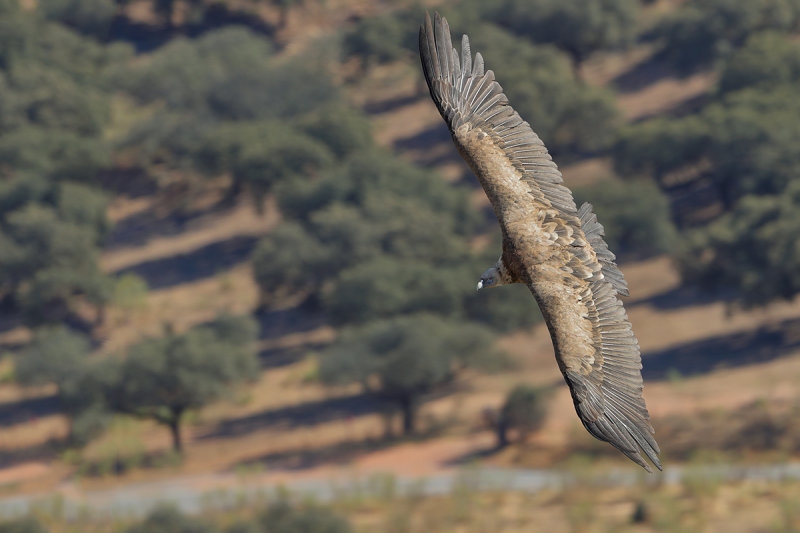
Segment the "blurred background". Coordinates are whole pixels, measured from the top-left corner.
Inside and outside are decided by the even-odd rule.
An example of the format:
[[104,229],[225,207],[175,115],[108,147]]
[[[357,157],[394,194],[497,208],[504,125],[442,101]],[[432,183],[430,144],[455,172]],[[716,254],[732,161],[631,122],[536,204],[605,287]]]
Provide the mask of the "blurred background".
[[[0,521],[0,532],[409,533],[425,532],[800,531],[800,301],[800,147],[800,0],[445,0],[420,3],[352,0],[0,0]],[[592,201],[631,287],[626,306],[642,347],[647,402],[664,455],[665,473],[650,476],[580,427],[534,300],[522,285],[475,293],[476,277],[500,255],[500,233],[484,195],[454,148],[423,82],[415,42],[426,8],[447,16],[455,36],[468,32],[517,109],[546,142],[578,201]]]

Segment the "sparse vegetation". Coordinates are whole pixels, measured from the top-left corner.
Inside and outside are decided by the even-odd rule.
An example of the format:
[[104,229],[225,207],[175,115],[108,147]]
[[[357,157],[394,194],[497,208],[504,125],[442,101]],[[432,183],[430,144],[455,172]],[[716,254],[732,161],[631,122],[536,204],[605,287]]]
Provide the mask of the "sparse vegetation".
[[257,325],[248,317],[221,316],[210,324],[196,327],[183,334],[177,334],[167,329],[163,337],[145,340],[133,346],[121,364],[118,380],[110,384],[107,394],[112,409],[139,417],[150,418],[170,428],[174,452],[182,453],[181,423],[188,410],[197,409],[223,396],[230,386],[252,379],[257,363],[253,346]]
[[197,518],[189,517],[180,512],[176,509],[171,507],[162,507],[153,511],[140,523],[126,529],[124,533],[217,533],[219,529],[205,521]]
[[[78,530],[89,533],[108,531],[113,527],[125,533],[273,533],[348,533],[378,527],[378,531],[420,533],[436,530],[444,533],[483,531],[487,529],[514,531],[536,529],[545,519],[553,532],[590,531],[599,525],[624,530],[632,528],[642,532],[695,530],[723,523],[733,531],[743,531],[766,524],[770,531],[793,531],[798,526],[798,484],[794,481],[725,481],[699,468],[680,483],[663,485],[640,481],[631,485],[602,491],[597,485],[586,486],[570,483],[563,487],[529,493],[480,489],[480,479],[466,471],[450,493],[426,496],[411,490],[385,500],[370,494],[355,498],[348,493],[324,505],[298,502],[300,496],[271,498],[271,503],[244,503],[221,510],[208,509],[198,516],[191,516],[169,507],[156,508],[143,518],[129,517],[113,520],[101,515],[84,514],[69,522],[57,516],[30,517],[0,523],[0,533],[70,532]],[[222,493],[209,496],[209,502],[224,501],[232,495]],[[736,506],[726,506],[733,500]]]
[[[180,472],[237,471],[360,461],[356,453],[393,444],[374,419],[401,417],[414,454],[420,441],[444,433],[460,445],[473,436],[481,403],[500,406],[509,382],[558,379],[537,366],[550,345],[535,303],[524,285],[474,293],[475,279],[501,253],[496,226],[475,190],[460,181],[446,133],[422,103],[415,41],[424,6],[330,5],[315,0],[266,2],[61,0],[26,2],[0,0],[0,345],[2,356],[3,453],[9,466],[56,463],[58,481],[86,475],[92,484],[164,467]],[[541,0],[482,3],[465,0],[454,6],[437,5],[458,35],[467,31],[517,109],[550,147],[569,183],[590,183],[576,197],[593,203],[625,273],[638,259],[671,254],[686,281],[720,292],[746,307],[791,299],[800,291],[796,274],[797,149],[798,8],[796,0],[666,2]],[[332,508],[291,503],[190,516],[161,508],[144,520],[103,521],[79,516],[67,525],[41,511],[32,519],[0,525],[0,531],[277,532],[339,533],[380,528],[396,532],[525,530],[553,522],[553,530],[625,529],[631,516],[642,530],[708,530],[718,508],[739,510],[758,497],[776,530],[797,526],[795,488],[765,486],[757,491],[700,477],[673,489],[639,485],[607,506],[602,491],[551,491],[541,495],[482,494],[467,475],[451,497],[406,496],[392,480]],[[742,342],[757,360],[795,355],[792,306],[757,315],[727,344],[716,300],[685,311],[683,296],[663,258],[634,265],[635,328],[653,334],[652,322],[669,318],[647,344],[673,367],[656,388],[691,389],[694,376],[678,361],[695,343],[722,343],[720,367]],[[725,407],[656,420],[659,441],[671,461],[787,459],[797,456],[796,408],[773,410],[747,404],[735,413]],[[508,394],[500,440],[514,443],[487,461],[533,467],[563,466],[574,452],[601,464],[615,452],[578,443],[557,447],[536,433],[547,413],[539,389],[521,388]],[[709,89],[658,114],[627,125],[616,107],[701,83]],[[256,363],[254,321],[226,316],[207,324],[218,311],[253,311],[258,285],[264,368]],[[499,344],[514,353],[515,375],[481,376],[501,363]],[[2,486],[21,493],[56,481],[43,477]],[[167,451],[167,433],[151,421],[170,427],[173,446],[191,448],[187,455]],[[711,323],[701,333],[683,323],[699,313]],[[451,460],[481,455],[472,445]],[[154,337],[165,318],[177,326]],[[222,402],[235,387],[235,406]],[[255,199],[256,216],[241,199]],[[515,445],[528,432],[532,446]]]
[[5,522],[0,525],[0,532],[5,533],[46,533],[47,529],[36,519],[33,516]]
[[547,411],[547,397],[550,391],[528,385],[518,385],[510,391],[500,412],[497,426],[498,446],[503,448],[509,444],[509,431],[515,431],[519,442],[524,443],[529,435],[539,429],[544,422]]
[[321,363],[321,379],[332,384],[358,382],[370,393],[393,402],[402,411],[404,432],[411,435],[416,429],[416,415],[424,396],[452,382],[460,370],[469,366],[480,366],[482,361],[493,358],[492,336],[485,330],[473,325],[455,324],[432,315],[419,314],[383,321],[376,321],[364,326],[347,331],[323,356]]

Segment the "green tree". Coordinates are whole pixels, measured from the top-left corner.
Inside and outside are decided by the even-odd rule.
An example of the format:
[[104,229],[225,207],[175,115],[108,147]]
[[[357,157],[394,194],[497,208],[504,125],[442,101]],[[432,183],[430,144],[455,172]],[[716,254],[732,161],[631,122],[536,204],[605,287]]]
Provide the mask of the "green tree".
[[136,274],[126,273],[115,280],[110,301],[116,306],[126,311],[132,311],[145,308],[147,304],[147,299],[148,287],[146,281]]
[[794,96],[794,87],[781,87],[773,91],[746,90],[732,94],[721,103],[709,106],[703,113],[703,119],[707,121],[710,134],[708,157],[711,163],[711,177],[726,208],[731,208],[737,199],[746,194],[778,194],[797,177],[800,170],[800,155],[795,148],[794,140],[800,133],[800,102]]
[[384,198],[402,198],[412,202],[421,208],[427,208],[453,220],[446,224],[460,235],[472,235],[482,221],[479,214],[469,203],[469,188],[449,183],[429,171],[401,160],[379,149],[355,152],[339,166],[328,170],[313,179],[290,180],[275,188],[280,210],[288,217],[302,221],[309,221],[312,214],[334,204],[346,204],[356,208],[366,206],[369,200],[377,196]]
[[710,291],[736,290],[736,299],[744,306],[762,305],[776,299],[790,299],[800,292],[800,249],[796,236],[800,230],[800,185],[793,183],[782,194],[771,196],[746,196],[729,212],[720,217],[706,227],[693,231],[686,240],[679,256],[678,264],[684,279],[690,283],[695,283]]
[[800,45],[787,35],[775,32],[763,32],[751,36],[743,47],[732,54],[726,62],[721,73],[719,83],[719,92],[725,94],[746,88],[755,87],[765,89],[773,89],[777,86],[796,83],[800,78]]
[[0,182],[0,214],[4,215],[15,211],[30,203],[41,203],[46,202],[52,191],[52,186],[45,178],[35,175],[19,175]]
[[426,311],[443,315],[455,316],[460,312],[464,298],[474,288],[470,278],[465,271],[451,268],[438,268],[426,262],[398,260],[389,256],[379,256],[372,260],[363,262],[343,271],[334,281],[324,300],[324,306],[332,322],[336,324],[356,323],[419,311]]
[[668,179],[670,174],[690,164],[695,164],[706,153],[708,142],[708,126],[700,116],[690,116],[680,119],[656,118],[626,127],[622,129],[613,150],[615,170],[624,176],[648,175],[653,177],[662,188],[668,188],[671,184]]
[[132,154],[138,164],[145,168],[164,166],[189,171],[199,164],[206,170],[207,161],[204,157],[205,144],[213,131],[218,124],[210,114],[201,112],[196,114],[179,111],[161,113],[160,115],[134,124],[123,138],[116,143],[119,151]]
[[516,385],[508,394],[501,410],[497,426],[498,446],[502,448],[508,445],[509,441],[508,434],[509,430],[516,430],[519,442],[524,442],[530,434],[541,428],[545,421],[547,413],[547,400],[549,396],[549,390],[528,385]]
[[303,132],[327,146],[337,158],[342,159],[350,155],[373,147],[372,127],[369,118],[363,113],[342,103],[333,103],[315,110],[299,119],[299,127]]
[[47,533],[48,530],[41,523],[39,520],[32,516],[11,520],[0,523],[0,533]]
[[[22,172],[34,172],[44,174],[53,179],[93,180],[100,169],[110,164],[110,152],[102,136],[110,118],[110,92],[104,82],[109,66],[117,60],[126,60],[131,50],[123,45],[104,47],[92,39],[84,37],[60,24],[51,22],[26,9],[2,16],[0,26],[0,93],[2,97],[0,125],[0,157],[4,162],[0,175],[7,176]],[[55,0],[44,9],[61,10],[63,1]]]
[[70,418],[70,439],[74,445],[85,445],[94,437],[102,432],[112,420],[112,410],[109,403],[110,393],[114,384],[120,380],[120,365],[116,358],[108,357],[86,361],[78,378],[69,382],[69,386],[63,388],[60,394],[62,405]]
[[778,194],[800,173],[800,158],[793,141],[800,132],[800,105],[790,86],[779,86],[772,90],[747,89],[731,93],[721,100],[706,107],[699,116],[670,120],[658,120],[633,127],[626,132],[617,146],[617,169],[623,174],[652,172],[663,189],[694,180],[705,180],[713,186],[724,209],[729,211],[742,196],[749,194]]
[[337,88],[325,71],[326,66],[310,61],[278,61],[273,58],[271,46],[262,36],[241,28],[221,28],[196,39],[176,39],[152,54],[150,61],[117,69],[111,77],[115,86],[127,92],[141,103],[164,105],[164,110],[136,123],[119,143],[121,149],[132,152],[144,168],[164,167],[181,170],[190,177],[228,174],[232,178],[226,201],[233,201],[244,189],[252,192],[260,202],[275,184],[285,180],[305,178],[333,164],[335,160],[371,143],[367,119],[345,104]]
[[150,61],[132,68],[118,69],[113,77],[116,86],[129,92],[142,102],[164,102],[170,111],[208,113],[220,120],[246,120],[293,117],[310,111],[317,107],[336,101],[341,96],[327,75],[309,63],[273,61],[270,42],[251,31],[240,28],[223,28],[206,33],[196,40],[176,39],[154,53]]
[[259,70],[253,69],[227,73],[226,77],[217,81],[209,88],[208,101],[214,113],[223,118],[242,120],[254,118],[288,118],[300,115],[317,107],[337,101],[340,97],[339,92],[326,73],[311,65],[298,62],[270,64],[268,68]]
[[324,168],[331,166],[335,157],[324,144],[280,121],[261,121],[253,123],[230,122],[213,129],[200,149],[199,157],[207,171],[214,173],[230,172],[234,183],[230,193],[233,197],[247,185],[261,199],[278,182],[294,179],[305,179]]
[[19,173],[32,173],[45,175],[53,180],[70,180],[90,183],[94,182],[99,171],[109,166],[111,161],[110,149],[105,143],[95,138],[77,135],[69,131],[47,127],[23,126],[5,135],[0,138],[0,156],[6,164],[7,176]]
[[586,187],[576,188],[575,193],[576,201],[579,205],[585,201],[592,203],[594,210],[605,230],[605,240],[613,252],[617,254],[623,253],[640,257],[650,256],[670,251],[675,244],[677,236],[671,217],[669,200],[654,183],[647,181],[623,181],[608,179]]
[[98,360],[89,358],[91,347],[88,337],[69,329],[62,325],[37,328],[34,332],[32,340],[19,356],[15,367],[17,378],[22,385],[56,384],[59,401],[64,411],[70,418],[70,440],[76,444],[82,444],[105,427],[109,419],[109,413],[105,399],[109,384],[117,377],[117,368],[114,360],[108,359]]
[[580,0],[537,0],[533,2],[522,0],[505,0],[497,3],[485,3],[475,2],[489,19],[499,25],[527,38],[536,43],[553,44],[569,54],[576,66],[581,63],[593,52],[603,50],[624,48],[633,42],[637,34],[638,0],[601,0],[587,3]]
[[608,148],[613,141],[618,119],[618,113],[613,96],[609,91],[585,84],[577,78],[568,57],[562,52],[551,46],[536,46],[496,26],[489,24],[482,27],[470,35],[473,49],[480,50],[485,59],[486,65],[497,73],[510,102],[523,118],[529,122],[551,151],[562,156],[583,152],[590,152]]
[[249,317],[240,316],[224,313],[219,315],[216,319],[205,326],[208,329],[221,341],[236,346],[242,346],[246,347],[251,344],[258,338],[259,328],[257,321]]
[[272,533],[352,533],[353,529],[347,521],[326,508],[313,505],[307,505],[300,507],[295,507],[285,501],[276,501],[257,517],[256,524],[261,525],[260,531],[268,531]]
[[302,226],[292,222],[284,222],[276,228],[256,246],[252,256],[254,278],[260,288],[263,304],[275,298],[300,293],[318,291],[329,275],[328,269],[331,262],[331,257],[327,247],[304,230]]
[[[266,299],[281,295],[304,292],[319,300],[326,292],[329,309],[343,310],[342,305],[356,304],[345,315],[364,318],[371,312],[355,295],[359,272],[364,273],[366,264],[383,256],[420,270],[424,269],[440,280],[447,278],[447,289],[440,294],[454,294],[450,280],[469,255],[469,247],[465,237],[473,232],[480,217],[470,205],[466,188],[454,186],[429,173],[375,150],[368,153],[356,153],[337,169],[324,172],[317,178],[286,181],[276,188],[279,203],[284,216],[299,222],[282,225],[265,238],[254,253],[254,275]],[[405,289],[420,283],[387,262],[386,267],[404,279]],[[389,288],[378,274],[370,274],[378,292]],[[371,301],[387,312],[389,308],[377,299]],[[351,268],[356,269],[350,275],[342,273]],[[344,284],[338,289],[332,286],[340,281]],[[407,309],[402,305],[394,309]]]
[[417,52],[418,40],[418,27],[422,14],[422,9],[402,9],[383,15],[361,18],[344,36],[342,46],[342,52],[344,59],[356,56],[362,58],[366,67],[410,57]]
[[737,0],[703,0],[683,4],[675,13],[664,19],[653,32],[654,37],[662,39],[665,45],[660,55],[682,71],[689,71],[708,64],[726,55],[743,44],[751,34],[761,30],[772,29],[784,31],[797,29],[800,18],[800,5],[794,0],[765,0],[757,2],[741,2]]
[[97,218],[87,213],[88,220],[72,222],[64,220],[63,216],[71,216],[70,211],[75,205],[65,201],[61,217],[56,209],[37,204],[31,204],[5,215],[4,233],[0,234],[0,249],[4,252],[0,261],[0,270],[3,274],[6,289],[13,294],[31,323],[59,322],[73,311],[72,305],[79,296],[100,309],[108,299],[110,285],[107,277],[99,270],[97,243]]
[[460,370],[468,366],[479,365],[497,355],[492,346],[494,337],[486,330],[476,325],[448,321],[435,315],[416,314],[379,321],[374,321],[358,328],[347,330],[321,357],[320,375],[323,381],[328,384],[359,382],[366,391],[396,404],[402,411],[404,432],[409,435],[415,431],[417,410],[425,395],[441,388],[455,379]]
[[[206,33],[197,39],[176,38],[153,53],[149,61],[132,67],[124,64],[115,69],[112,79],[117,87],[128,92],[143,102],[163,101],[170,110],[201,112],[208,111],[215,94],[221,91],[226,83],[233,85],[233,81],[238,80],[246,85],[228,98],[233,102],[246,91],[263,104],[268,104],[270,95],[279,84],[279,80],[269,81],[272,65],[272,47],[269,41],[247,29],[239,27],[226,27]],[[257,110],[259,116],[271,116],[278,111],[263,105]],[[256,96],[253,83],[259,84],[262,94]],[[252,105],[247,98],[243,105]]]
[[252,379],[258,369],[254,343],[257,329],[250,318],[240,317],[237,324],[229,317],[223,317],[210,324],[194,328],[183,334],[169,332],[163,337],[145,340],[131,347],[121,367],[120,381],[114,384],[110,394],[112,407],[118,411],[156,420],[170,429],[174,451],[182,452],[180,427],[183,416],[187,410],[200,408],[224,395],[232,385]]
[[218,530],[206,520],[186,516],[173,507],[165,506],[161,506],[152,511],[142,522],[125,529],[125,533],[214,533]]
[[55,205],[59,216],[63,221],[75,224],[93,232],[96,244],[100,245],[111,229],[112,225],[106,214],[108,199],[102,191],[85,185],[66,182],[60,185],[55,192],[56,196]]
[[16,363],[15,370],[17,378],[22,385],[39,385],[52,383],[57,386],[60,394],[72,386],[83,376],[86,361],[91,349],[89,339],[84,335],[71,330],[62,325],[39,328],[34,332],[31,342],[23,351]]
[[103,38],[107,37],[111,22],[116,13],[116,3],[112,0],[49,0],[39,5],[44,16],[70,26],[83,33]]

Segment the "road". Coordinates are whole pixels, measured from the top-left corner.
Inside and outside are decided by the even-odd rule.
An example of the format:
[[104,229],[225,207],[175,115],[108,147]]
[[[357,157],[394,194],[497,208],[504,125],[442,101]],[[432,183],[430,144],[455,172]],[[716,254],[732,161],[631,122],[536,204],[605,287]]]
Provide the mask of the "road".
[[637,483],[654,484],[675,484],[687,476],[712,478],[720,481],[749,480],[775,481],[800,479],[800,462],[778,465],[735,466],[731,465],[697,466],[668,466],[663,473],[651,475],[629,469],[612,471],[602,475],[587,477],[564,471],[486,468],[478,467],[446,471],[421,478],[416,478],[374,473],[362,475],[350,472],[323,479],[296,479],[284,482],[278,481],[275,475],[265,474],[249,477],[226,474],[181,477],[162,481],[126,484],[103,490],[84,490],[71,481],[52,493],[0,498],[0,517],[8,518],[25,514],[35,508],[59,514],[68,519],[86,513],[117,518],[142,516],[160,504],[170,504],[189,514],[210,508],[224,509],[250,502],[264,501],[282,491],[323,502],[343,498],[376,497],[407,494],[412,492],[430,495],[449,493],[460,487],[467,490],[486,491],[500,490],[534,492],[547,488],[561,488],[577,484],[590,483],[595,486],[617,486]]

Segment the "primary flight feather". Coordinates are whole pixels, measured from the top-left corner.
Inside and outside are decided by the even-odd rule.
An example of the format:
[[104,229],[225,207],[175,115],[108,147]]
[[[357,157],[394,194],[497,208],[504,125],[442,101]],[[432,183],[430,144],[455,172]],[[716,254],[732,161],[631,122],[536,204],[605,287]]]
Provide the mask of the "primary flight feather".
[[468,37],[463,35],[460,55],[452,45],[448,22],[437,13],[433,22],[428,14],[418,36],[423,70],[432,98],[449,128],[458,151],[476,174],[492,205],[503,232],[503,251],[496,264],[481,275],[478,289],[512,283],[525,283],[536,299],[547,324],[554,347],[557,363],[570,389],[576,411],[586,429],[597,438],[610,443],[650,472],[642,453],[660,470],[659,450],[642,394],[641,361],[638,343],[618,295],[628,295],[626,282],[603,238],[603,229],[588,203],[577,209],[570,190],[565,187],[560,173],[541,140],[511,106],[491,70],[485,70],[480,52],[473,59]]

